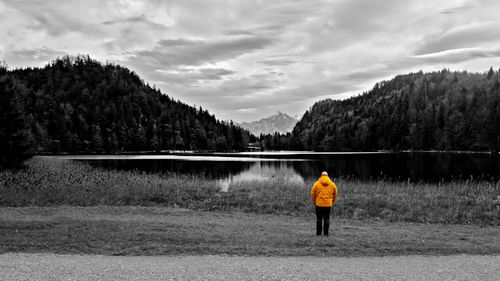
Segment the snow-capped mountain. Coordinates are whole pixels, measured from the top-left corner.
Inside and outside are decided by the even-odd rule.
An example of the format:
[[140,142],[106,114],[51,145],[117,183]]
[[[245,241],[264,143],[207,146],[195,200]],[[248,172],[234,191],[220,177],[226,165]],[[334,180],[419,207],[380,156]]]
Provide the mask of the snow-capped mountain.
[[258,136],[262,133],[263,134],[273,134],[277,132],[284,134],[284,133],[291,132],[295,125],[299,120],[286,114],[278,111],[276,114],[262,119],[258,121],[248,122],[242,122],[239,126],[248,130],[255,135]]

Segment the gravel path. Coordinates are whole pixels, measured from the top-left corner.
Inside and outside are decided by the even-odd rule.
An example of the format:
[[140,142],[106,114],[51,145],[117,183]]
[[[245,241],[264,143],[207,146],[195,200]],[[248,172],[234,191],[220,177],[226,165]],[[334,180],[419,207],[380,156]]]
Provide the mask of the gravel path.
[[210,256],[113,256],[67,255],[36,253],[11,253],[0,255],[0,280],[12,281],[25,280],[156,280],[500,280],[500,256],[470,256],[466,255],[450,256],[421,256],[363,257],[343,258],[337,257],[250,257]]

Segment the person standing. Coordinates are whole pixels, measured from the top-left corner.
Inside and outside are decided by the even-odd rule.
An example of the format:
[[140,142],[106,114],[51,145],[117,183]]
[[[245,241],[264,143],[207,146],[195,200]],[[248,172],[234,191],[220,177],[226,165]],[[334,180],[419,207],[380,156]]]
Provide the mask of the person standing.
[[316,208],[316,215],[317,219],[316,224],[316,235],[322,235],[322,231],[325,236],[328,236],[329,228],[329,222],[330,218],[331,208],[333,204],[336,200],[338,191],[336,186],[331,180],[328,176],[328,172],[322,172],[321,177],[314,184],[311,191],[311,198]]

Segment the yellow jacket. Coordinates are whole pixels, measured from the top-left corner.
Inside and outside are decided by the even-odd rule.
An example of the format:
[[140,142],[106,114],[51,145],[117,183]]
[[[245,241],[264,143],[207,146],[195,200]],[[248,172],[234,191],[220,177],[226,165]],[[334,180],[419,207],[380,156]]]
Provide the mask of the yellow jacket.
[[321,176],[315,183],[311,191],[311,198],[314,204],[319,207],[331,207],[336,200],[338,191],[336,186],[331,180],[328,176]]

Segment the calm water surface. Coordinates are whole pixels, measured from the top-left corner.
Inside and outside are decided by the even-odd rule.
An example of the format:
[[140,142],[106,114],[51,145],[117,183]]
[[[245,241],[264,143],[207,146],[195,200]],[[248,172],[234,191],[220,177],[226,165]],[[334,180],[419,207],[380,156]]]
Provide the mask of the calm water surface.
[[210,178],[218,180],[222,190],[226,190],[231,183],[247,181],[267,181],[271,179],[286,181],[302,182],[307,179],[316,179],[322,171],[328,171],[332,178],[347,177],[364,181],[376,179],[384,179],[394,181],[433,182],[470,179],[496,181],[500,180],[500,157],[485,153],[439,153],[435,152],[391,153],[323,153],[301,152],[276,152],[246,153],[228,153],[173,155],[110,155],[70,156],[62,157],[81,161],[85,161],[93,165],[107,168],[127,170],[139,170],[154,173],[167,171],[187,174],[204,175]]

